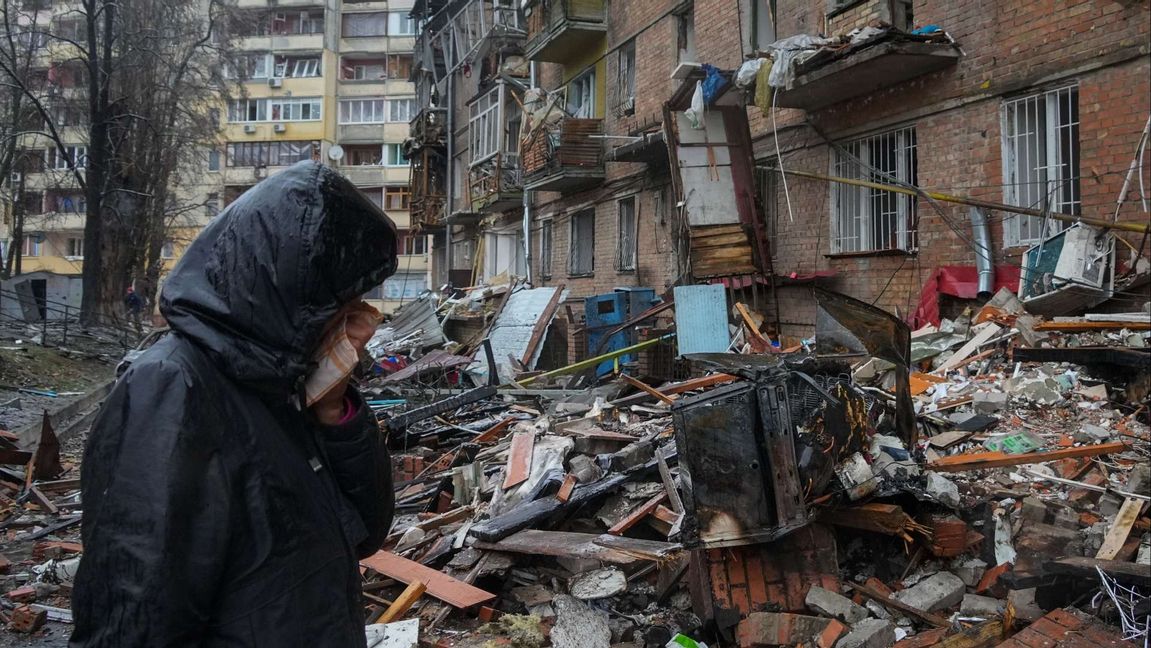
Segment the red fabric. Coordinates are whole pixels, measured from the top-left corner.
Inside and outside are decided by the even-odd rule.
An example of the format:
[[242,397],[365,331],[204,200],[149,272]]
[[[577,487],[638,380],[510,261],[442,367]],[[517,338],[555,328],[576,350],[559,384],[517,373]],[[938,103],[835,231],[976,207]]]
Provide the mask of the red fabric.
[[[944,294],[965,299],[972,299],[977,296],[978,286],[978,272],[975,266],[939,266],[924,284],[917,308],[908,323],[914,331],[930,323],[936,326],[940,325],[939,295]],[[1005,288],[1017,293],[1021,269],[1017,266],[996,266],[995,271],[994,291]]]

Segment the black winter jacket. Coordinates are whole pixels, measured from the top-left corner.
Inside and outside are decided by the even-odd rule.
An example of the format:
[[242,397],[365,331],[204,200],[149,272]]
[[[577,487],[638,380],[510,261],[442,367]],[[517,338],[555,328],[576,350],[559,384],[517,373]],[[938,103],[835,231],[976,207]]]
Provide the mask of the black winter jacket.
[[298,405],[310,358],[328,322],[340,307],[395,272],[397,235],[390,220],[341,176],[317,163],[303,162],[262,182],[227,208],[191,244],[164,286],[160,307],[174,331],[136,360],[109,395],[91,431],[83,462],[83,557],[74,587],[72,648],[253,647],[345,648],[365,645],[357,559],[377,550],[390,527],[393,508],[390,467],[379,432],[359,395],[348,391],[359,412],[353,421],[334,427],[323,426]]

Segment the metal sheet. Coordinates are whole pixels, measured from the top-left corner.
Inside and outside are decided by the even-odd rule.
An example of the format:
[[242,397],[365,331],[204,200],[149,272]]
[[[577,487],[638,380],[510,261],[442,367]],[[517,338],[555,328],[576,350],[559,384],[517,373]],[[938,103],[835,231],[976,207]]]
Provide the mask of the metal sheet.
[[417,377],[423,373],[435,370],[445,370],[470,364],[473,359],[469,357],[454,355],[437,348],[406,367],[384,378],[381,382],[386,384],[405,381]]
[[[378,329],[375,338],[380,341],[380,348],[389,352],[415,347],[422,348],[434,347],[448,342],[436,314],[436,307],[431,295],[424,295],[402,306],[388,323]],[[373,344],[369,343],[369,351],[373,351]]]
[[728,326],[726,295],[723,286],[719,285],[693,285],[674,287],[675,313],[679,354],[684,355],[694,353],[721,353],[727,351],[730,341]]
[[[508,382],[515,377],[515,369],[510,362],[509,356],[519,359],[525,354],[535,326],[537,322],[546,310],[557,289],[553,287],[521,290],[512,294],[499,315],[489,335],[500,381]],[[476,353],[475,362],[469,370],[472,375],[487,376],[488,363],[483,353]],[[534,367],[543,345],[539,344],[533,358],[528,359],[528,367]]]

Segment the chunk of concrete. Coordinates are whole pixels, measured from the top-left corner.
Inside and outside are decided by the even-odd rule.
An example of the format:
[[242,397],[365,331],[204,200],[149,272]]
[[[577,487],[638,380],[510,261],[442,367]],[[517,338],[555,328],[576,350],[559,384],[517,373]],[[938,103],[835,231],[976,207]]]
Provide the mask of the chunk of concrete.
[[850,624],[854,624],[868,617],[867,610],[850,599],[839,594],[818,586],[812,586],[808,592],[804,602],[807,608],[821,615],[833,617]]
[[1036,588],[1027,588],[1029,589],[1010,590],[1008,593],[1008,601],[1014,609],[1016,618],[1022,621],[1030,622],[1034,622],[1041,618],[1046,614],[1037,604],[1035,600],[1036,592]]
[[580,600],[592,600],[612,597],[627,590],[627,582],[626,577],[622,571],[614,567],[602,568],[573,576],[569,581],[569,590],[571,595]]
[[975,587],[980,581],[987,569],[987,563],[979,558],[970,558],[957,565],[953,565],[951,571],[961,579],[967,587]]
[[927,472],[926,493],[936,501],[953,509],[959,509],[961,502],[959,492],[956,484],[942,475],[934,472]]
[[929,612],[953,608],[962,602],[966,587],[963,581],[957,576],[949,572],[940,572],[922,580],[913,586],[893,594],[896,600],[921,610]]
[[650,461],[654,458],[654,444],[649,441],[643,441],[630,444],[611,455],[611,469],[618,472],[627,472]]
[[981,391],[974,394],[972,403],[975,411],[979,413],[987,414],[991,414],[1005,409],[1009,401],[1009,394],[1002,392],[987,392]]
[[891,648],[896,642],[895,626],[889,621],[878,619],[866,619],[854,624],[850,632],[836,643],[836,648]]
[[556,614],[556,622],[551,633],[552,647],[557,648],[611,648],[611,631],[609,625],[609,616],[607,612],[593,609],[582,602],[570,596],[560,595],[555,598],[553,604]]
[[1037,497],[1033,496],[1026,496],[1021,502],[1020,514],[1023,519],[1031,522],[1042,523],[1046,517],[1047,513],[1047,509],[1045,503]]
[[996,598],[972,594],[965,594],[960,606],[960,613],[965,616],[975,616],[985,618],[990,618],[996,616],[1002,613],[1004,609],[1004,602]]

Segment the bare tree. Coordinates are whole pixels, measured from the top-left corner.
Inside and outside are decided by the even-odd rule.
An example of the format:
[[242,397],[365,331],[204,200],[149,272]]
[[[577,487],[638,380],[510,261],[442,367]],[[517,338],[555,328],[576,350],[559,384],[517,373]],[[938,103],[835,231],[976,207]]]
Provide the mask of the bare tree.
[[[23,81],[20,69],[0,59],[0,72],[45,121],[44,135],[86,196],[82,317],[87,324],[117,315],[125,287],[141,278],[149,296],[157,284],[161,253],[174,215],[188,212],[188,199],[178,188],[192,167],[202,161],[202,150],[214,143],[218,127],[213,113],[229,90],[222,71],[232,50],[228,45],[236,15],[220,0],[80,0],[76,10],[57,15],[46,39],[70,54],[53,61],[53,70],[69,79],[86,101],[87,148],[84,160],[72,159],[49,104]],[[1,0],[6,6],[16,0]]]

